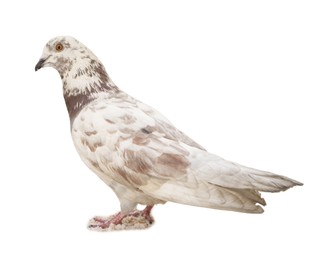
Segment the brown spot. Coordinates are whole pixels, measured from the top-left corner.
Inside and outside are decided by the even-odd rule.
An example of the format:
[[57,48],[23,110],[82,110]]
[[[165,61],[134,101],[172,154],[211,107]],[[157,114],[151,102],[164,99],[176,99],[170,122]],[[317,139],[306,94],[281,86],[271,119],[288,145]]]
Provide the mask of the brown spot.
[[142,128],[141,130],[143,133],[148,134],[153,133],[150,131],[146,128]]
[[135,137],[134,137],[132,141],[134,143],[132,144],[141,145],[147,145],[150,141],[150,140],[147,135],[148,134],[141,133],[143,132],[138,132]]
[[128,173],[122,168],[118,167],[113,169],[117,172],[117,174],[121,176],[124,180],[129,181],[128,178]]
[[83,138],[81,138],[81,142],[83,146],[85,146],[89,148],[91,152],[95,152],[97,148],[103,146],[103,143],[100,141],[98,141],[94,143],[89,142],[87,139]]
[[107,129],[107,132],[110,134],[114,134],[118,132],[118,130],[111,129]]
[[94,130],[92,131],[85,131],[85,133],[87,136],[96,135],[97,133],[98,132]]
[[134,130],[130,128],[124,128],[120,129],[121,132],[127,134],[133,134],[134,132]]
[[151,133],[157,131],[157,128],[155,126],[151,126],[150,125],[146,126],[146,127],[142,129],[142,131],[145,130],[147,132]]
[[136,118],[131,115],[127,114],[124,114],[126,115],[120,117],[120,119],[122,119],[124,124],[131,124],[135,122],[136,122]]
[[152,169],[152,163],[149,158],[148,156],[145,156],[145,152],[143,151],[136,152],[131,150],[127,150],[126,149],[125,154],[126,159],[125,166],[137,173],[146,174]]
[[115,122],[109,119],[106,119],[104,120],[110,124],[115,124]]
[[97,141],[99,142],[95,142],[93,145],[93,149],[95,149],[93,151],[95,152],[97,148],[103,146],[103,143],[101,141]]
[[157,164],[155,168],[157,168],[157,172],[165,176],[171,176],[175,177],[186,174],[187,170],[187,168],[190,164],[188,160],[183,156],[182,155],[167,153],[165,153],[161,155],[156,159]]

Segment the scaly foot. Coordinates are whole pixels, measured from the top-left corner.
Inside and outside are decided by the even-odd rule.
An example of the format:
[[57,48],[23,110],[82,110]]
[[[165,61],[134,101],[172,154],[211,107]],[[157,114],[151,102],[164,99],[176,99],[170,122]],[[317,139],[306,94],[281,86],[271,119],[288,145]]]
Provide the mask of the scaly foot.
[[136,210],[127,214],[124,214],[120,212],[114,215],[107,217],[95,217],[89,221],[88,225],[88,229],[92,230],[103,231],[121,230],[126,229],[142,229],[150,227],[154,221],[154,220],[150,214],[153,206],[146,206],[145,210],[139,211],[141,210]]

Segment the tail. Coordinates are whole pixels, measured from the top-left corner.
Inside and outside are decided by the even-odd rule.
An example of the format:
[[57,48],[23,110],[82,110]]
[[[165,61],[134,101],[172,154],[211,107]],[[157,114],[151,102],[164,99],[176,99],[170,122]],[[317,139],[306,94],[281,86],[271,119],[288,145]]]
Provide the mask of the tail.
[[[284,176],[243,166],[223,159],[217,156],[207,153],[201,152],[201,160],[194,162],[191,173],[196,176],[196,179],[207,182],[209,184],[213,185],[220,195],[215,198],[217,199],[209,199],[212,203],[211,207],[221,209],[252,213],[261,213],[264,211],[260,205],[266,206],[266,202],[261,196],[260,192],[277,192],[284,191],[292,187],[304,185],[303,183]],[[231,199],[226,202],[226,198],[230,197]],[[219,197],[221,198],[219,204]]]
[[198,163],[192,170],[193,174],[195,174],[199,180],[203,180],[215,185],[226,188],[239,189],[248,189],[266,192],[277,192],[284,191],[294,186],[303,185],[302,183],[287,177],[269,172],[255,169],[237,164],[223,159],[217,156],[208,153],[204,154],[199,166]]
[[143,192],[155,198],[165,201],[170,201],[190,205],[225,210],[249,213],[261,213],[265,210],[260,205],[265,206],[266,202],[261,196],[260,192],[277,192],[284,191],[294,186],[304,184],[284,176],[254,169],[231,162],[201,150],[197,150],[197,154],[193,157],[187,174],[180,178],[167,180],[158,178],[150,178],[150,184],[140,187]]

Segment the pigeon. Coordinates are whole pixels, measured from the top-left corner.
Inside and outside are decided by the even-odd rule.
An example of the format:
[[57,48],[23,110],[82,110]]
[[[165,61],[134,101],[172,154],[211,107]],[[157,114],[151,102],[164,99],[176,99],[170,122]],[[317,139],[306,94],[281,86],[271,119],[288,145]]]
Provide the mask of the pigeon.
[[[151,212],[154,205],[171,202],[201,207],[247,213],[262,213],[266,203],[259,192],[280,192],[302,183],[284,176],[251,168],[229,161],[209,152],[178,129],[165,117],[155,109],[141,102],[122,91],[113,83],[100,60],[84,45],[71,36],[60,36],[50,40],[45,46],[41,57],[35,67],[35,71],[45,67],[52,67],[59,72],[63,85],[63,94],[68,111],[72,138],[77,151],[84,163],[104,182],[114,191],[120,202],[120,212],[107,217],[97,216],[89,221],[88,228],[95,230],[110,230],[148,228],[154,221]],[[137,204],[146,206],[141,210],[137,209]]]

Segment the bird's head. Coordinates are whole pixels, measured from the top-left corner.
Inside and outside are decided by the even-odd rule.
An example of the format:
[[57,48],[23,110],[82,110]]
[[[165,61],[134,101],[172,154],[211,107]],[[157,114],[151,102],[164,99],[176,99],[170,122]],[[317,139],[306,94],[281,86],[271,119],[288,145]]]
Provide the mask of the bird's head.
[[35,71],[36,71],[44,67],[53,67],[58,71],[63,81],[64,90],[64,94],[70,94],[90,92],[96,92],[101,89],[114,87],[115,86],[109,78],[102,64],[96,56],[84,45],[74,38],[69,36],[60,36],[50,40],[45,46],[41,57],[35,67]]
[[43,50],[42,56],[38,62],[35,67],[35,72],[41,68],[46,67],[53,67],[59,72],[61,76],[65,76],[66,72],[70,72],[74,64],[81,60],[83,61],[89,57],[97,59],[95,55],[86,47],[78,41],[72,37],[68,36],[61,36],[52,39],[47,43]]

